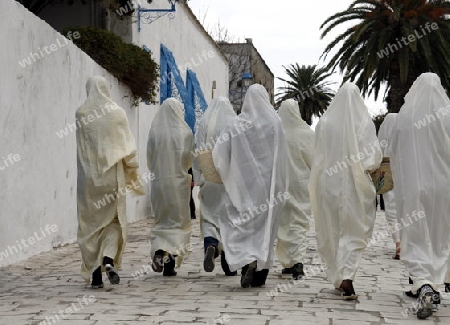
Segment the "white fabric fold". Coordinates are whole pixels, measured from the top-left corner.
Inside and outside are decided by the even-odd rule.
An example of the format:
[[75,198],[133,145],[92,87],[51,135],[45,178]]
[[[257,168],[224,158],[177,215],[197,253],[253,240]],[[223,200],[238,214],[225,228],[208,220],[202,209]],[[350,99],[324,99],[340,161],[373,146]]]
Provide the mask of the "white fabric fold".
[[431,284],[436,291],[444,281],[446,275],[450,245],[450,220],[449,216],[450,206],[448,191],[450,180],[450,101],[443,88],[437,75],[432,73],[424,73],[415,82],[405,97],[405,102],[398,114],[395,130],[389,140],[390,151],[393,162],[393,170],[398,216],[398,220],[403,226],[401,233],[401,239],[402,249],[401,256],[414,283],[411,290],[414,294],[423,284]]
[[163,102],[152,123],[148,138],[147,153],[147,163],[153,177],[151,184],[151,201],[155,217],[155,223],[151,230],[151,256],[153,257],[157,250],[162,250],[176,257],[176,261],[178,268],[184,257],[189,254],[189,248],[191,232],[191,224],[189,204],[192,178],[188,171],[192,166],[194,146],[194,137],[191,130],[184,119],[182,103],[173,98],[169,98]]
[[288,191],[291,197],[286,200],[278,230],[278,238],[276,250],[277,256],[279,261],[283,267],[288,268],[292,267],[295,263],[305,263],[306,255],[307,241],[306,234],[309,229],[309,225],[311,212],[308,185],[313,158],[314,144],[314,132],[301,117],[298,103],[293,98],[282,102],[278,112],[282,122],[286,137],[288,152],[289,186]]
[[319,253],[327,268],[326,273],[331,282],[338,288],[344,279],[353,280],[369,238],[372,233],[375,220],[375,203],[376,191],[368,172],[378,168],[382,159],[382,154],[376,134],[375,127],[357,86],[347,81],[338,91],[327,110],[320,119],[315,131],[315,152],[309,187],[313,215],[315,220]]
[[263,86],[257,84],[251,86],[248,90],[243,104],[242,113],[231,120],[220,137],[228,140],[216,144],[213,151],[213,157],[214,163],[221,177],[230,200],[225,204],[228,212],[226,218],[220,218],[220,226],[223,243],[230,269],[234,271],[256,260],[257,264],[257,270],[267,269],[271,267],[273,256],[273,247],[278,229],[278,225],[288,188],[287,176],[287,152],[285,136],[282,127],[281,121],[270,102],[268,94]]

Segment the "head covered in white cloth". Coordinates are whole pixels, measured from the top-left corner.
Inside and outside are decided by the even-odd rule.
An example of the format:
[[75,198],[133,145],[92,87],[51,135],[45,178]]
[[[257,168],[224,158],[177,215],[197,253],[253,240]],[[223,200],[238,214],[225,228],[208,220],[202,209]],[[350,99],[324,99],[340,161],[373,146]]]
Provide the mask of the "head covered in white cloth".
[[267,91],[262,85],[258,84],[254,84],[247,90],[243,105],[242,106],[241,114],[238,116],[242,119],[253,121],[261,120],[266,121],[270,120],[272,118],[277,117],[276,111],[275,111],[273,106],[271,105],[269,95]]
[[443,125],[448,124],[447,122],[450,118],[450,100],[441,84],[440,78],[434,73],[424,73],[418,77],[405,97],[405,103],[402,107],[399,113],[399,118],[403,120],[408,119],[418,130],[421,125],[420,125],[419,121],[427,121],[427,124],[432,124],[430,129],[438,129],[442,130]]
[[[88,97],[84,104],[77,110],[76,117],[77,121],[83,121],[83,127],[78,129],[78,133],[90,144],[88,149],[85,144],[79,143],[84,152],[91,152],[90,157],[96,157],[96,161],[90,161],[103,170],[98,172],[102,174],[122,159],[137,151],[134,137],[130,130],[128,120],[125,111],[114,102],[110,97],[110,93],[109,86],[105,78],[100,76],[94,76],[87,81],[86,88]],[[90,122],[92,116],[95,118]]]
[[282,121],[284,128],[289,128],[293,127],[311,130],[308,124],[303,120],[301,116],[298,102],[293,99],[287,99],[281,103],[278,113]]
[[235,117],[236,115],[230,102],[226,97],[220,97],[213,99],[213,100],[206,110],[200,120],[197,131],[195,135],[197,148],[207,149],[207,145],[208,143],[211,151],[216,140],[229,122],[230,118]]
[[[314,149],[314,132],[307,123],[303,120],[301,116],[298,102],[293,99],[289,99],[282,102],[278,111],[278,113],[282,121],[286,136],[289,149],[289,154],[291,157],[291,168],[295,169],[295,171],[291,169],[291,172],[297,175],[300,173],[306,173],[309,180],[309,174],[312,164],[312,156]],[[299,181],[290,179],[296,183]]]
[[[196,152],[206,150],[212,150],[216,142],[222,139],[218,139],[221,133],[227,126],[231,118],[235,117],[236,114],[229,100],[225,97],[219,97],[212,100],[212,101],[200,119],[195,135],[196,148]],[[194,180],[200,187],[204,181],[203,175],[201,173],[198,159],[195,159],[193,164]]]
[[[163,102],[152,123],[149,134],[148,149],[148,166],[151,171],[159,176],[163,177],[160,173],[168,173],[172,176],[180,172],[185,173],[191,167],[192,161],[192,155],[187,155],[185,151],[189,152],[193,151],[193,136],[192,131],[184,119],[183,108],[183,104],[175,98],[168,98]],[[166,157],[166,161],[161,160],[161,155],[165,154],[170,155],[170,159]],[[179,158],[182,156],[188,160],[179,162],[178,159],[174,159],[175,156]]]
[[88,97],[84,105],[88,105],[92,107],[105,107],[108,105],[118,105],[111,100],[110,89],[108,83],[104,77],[100,76],[94,76],[90,78],[86,84],[86,91]]
[[[338,162],[344,162],[353,155],[357,155],[363,152],[365,157],[358,159],[358,163],[362,163],[362,167],[367,171],[374,167],[378,167],[379,164],[377,155],[371,155],[367,152],[377,152],[381,150],[377,137],[373,138],[372,134],[375,129],[367,107],[364,102],[360,94],[359,88],[354,84],[350,82],[346,82],[339,90],[330,104],[327,110],[320,119],[316,129],[316,149],[319,155],[325,155],[332,159],[327,159],[328,166],[323,167],[328,168],[332,167]],[[370,138],[371,142],[361,142]],[[350,163],[353,169],[355,164]]]

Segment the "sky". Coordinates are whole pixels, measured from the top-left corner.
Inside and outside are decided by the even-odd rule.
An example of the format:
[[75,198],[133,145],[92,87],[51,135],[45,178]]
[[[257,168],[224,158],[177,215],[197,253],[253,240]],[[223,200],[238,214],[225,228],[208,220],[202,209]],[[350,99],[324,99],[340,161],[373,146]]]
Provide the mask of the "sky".
[[[253,43],[264,59],[275,76],[275,88],[283,86],[283,82],[278,80],[277,77],[287,78],[283,66],[298,63],[302,65],[313,65],[324,66],[327,62],[320,58],[327,44],[333,40],[336,35],[345,30],[346,26],[341,26],[321,40],[320,25],[330,16],[347,8],[352,1],[346,0],[316,0],[312,1],[300,0],[282,0],[272,1],[250,0],[189,0],[188,3],[194,13],[203,24],[207,30],[214,29],[219,23],[240,41],[245,43],[245,38],[253,38]],[[365,100],[371,114],[375,115],[386,111],[381,92],[377,101],[370,97]],[[342,81],[341,75],[337,73],[331,80],[337,82],[332,88],[337,91]]]

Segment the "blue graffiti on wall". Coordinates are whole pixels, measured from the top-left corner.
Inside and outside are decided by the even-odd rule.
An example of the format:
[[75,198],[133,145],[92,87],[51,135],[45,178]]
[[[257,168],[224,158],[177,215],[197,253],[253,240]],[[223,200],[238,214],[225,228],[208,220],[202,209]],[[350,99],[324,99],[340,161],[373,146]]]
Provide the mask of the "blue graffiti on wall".
[[194,133],[197,119],[207,108],[207,104],[204,95],[197,77],[194,71],[187,69],[186,76],[186,85],[184,82],[172,52],[165,46],[161,43],[160,68],[160,103],[164,102],[167,98],[174,97],[180,100],[184,104],[185,112],[185,120]]

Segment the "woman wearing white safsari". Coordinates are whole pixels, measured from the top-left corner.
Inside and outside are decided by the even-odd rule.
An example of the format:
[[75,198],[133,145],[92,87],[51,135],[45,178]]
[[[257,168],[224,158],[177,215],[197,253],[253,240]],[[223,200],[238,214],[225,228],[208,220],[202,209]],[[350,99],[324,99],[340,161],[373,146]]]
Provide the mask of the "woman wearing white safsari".
[[88,97],[86,101],[76,112],[76,118],[78,126],[76,133],[77,143],[77,165],[78,169],[77,200],[79,226],[78,231],[78,243],[80,247],[82,256],[82,276],[88,282],[92,274],[92,288],[103,288],[102,269],[106,271],[109,281],[113,284],[118,284],[120,280],[117,270],[121,268],[122,259],[127,237],[126,193],[131,191],[140,195],[144,195],[143,184],[138,172],[139,168],[135,140],[130,130],[127,118],[123,109],[110,99],[110,90],[105,78],[96,76],[89,79],[86,86]]
[[282,102],[278,112],[282,122],[286,137],[288,150],[289,188],[288,190],[290,197],[286,202],[278,231],[278,238],[276,250],[279,261],[285,269],[283,273],[292,273],[296,280],[304,275],[303,266],[306,259],[306,255],[307,241],[306,234],[309,228],[311,209],[308,186],[313,158],[314,144],[314,132],[301,117],[298,103],[292,99]]
[[353,282],[363,253],[367,245],[368,240],[372,233],[375,220],[375,205],[376,191],[368,172],[378,168],[382,159],[382,154],[371,117],[356,85],[347,82],[340,89],[335,96],[326,112],[320,119],[315,131],[315,154],[309,187],[311,199],[312,210],[315,220],[319,253],[326,266],[326,274],[335,287],[343,290],[344,299],[357,299],[353,286]]
[[265,284],[266,278],[273,259],[273,247],[276,236],[284,202],[289,195],[287,191],[287,153],[286,142],[280,118],[270,103],[269,95],[263,86],[256,84],[248,88],[242,109],[242,113],[232,119],[220,137],[228,140],[216,144],[213,151],[214,164],[220,174],[229,197],[229,201],[225,204],[228,213],[220,220],[220,228],[227,261],[232,272],[242,267],[241,286],[245,288],[252,286],[261,286]]
[[163,102],[152,123],[148,138],[147,155],[147,163],[154,179],[151,183],[151,201],[155,217],[155,222],[151,232],[151,255],[153,259],[152,267],[155,272],[163,272],[164,276],[176,276],[175,265],[180,266],[182,259],[190,252],[191,220],[189,204],[192,178],[187,172],[192,166],[194,143],[194,138],[190,128],[184,119],[184,112],[182,104],[174,98],[169,98]]
[[421,319],[429,317],[432,313],[432,304],[438,300],[433,299],[445,279],[450,246],[450,220],[449,216],[450,206],[448,191],[450,180],[450,101],[443,88],[437,75],[432,73],[423,73],[414,83],[405,98],[405,103],[398,114],[396,126],[396,131],[392,135],[389,143],[393,166],[394,183],[396,188],[396,201],[399,221],[404,225],[401,231],[402,252],[401,257],[405,264],[413,282],[411,294],[419,294],[417,317]]
[[[401,252],[400,243],[400,233],[396,226],[398,222],[397,219],[397,211],[395,201],[395,193],[394,189],[383,194],[383,196],[385,207],[385,216],[388,224],[389,230],[392,234],[393,240],[396,246],[395,254],[393,258],[399,261]],[[391,134],[396,131],[392,129],[395,127],[397,115],[396,113],[391,113],[386,115],[383,122],[380,127],[378,134],[378,138],[383,152],[383,156],[390,158],[390,154],[387,145]]]
[[[229,276],[236,275],[236,272],[231,272],[228,267],[225,257],[225,253],[222,249],[219,222],[219,218],[225,218],[226,212],[225,203],[228,197],[223,184],[215,184],[204,179],[196,159],[194,162],[194,174],[196,175],[197,183],[200,187],[199,195],[200,203],[200,213],[201,217],[200,222],[201,230],[204,240],[204,248],[205,252],[204,261],[204,270],[211,273],[215,268],[214,259],[220,255],[222,267],[225,274]],[[220,97],[213,100],[206,110],[199,122],[198,128],[195,135],[196,141],[196,150],[203,150],[207,149],[212,150],[214,144],[223,140],[220,135],[227,125],[231,118],[236,116],[232,106],[228,99],[224,97]]]

